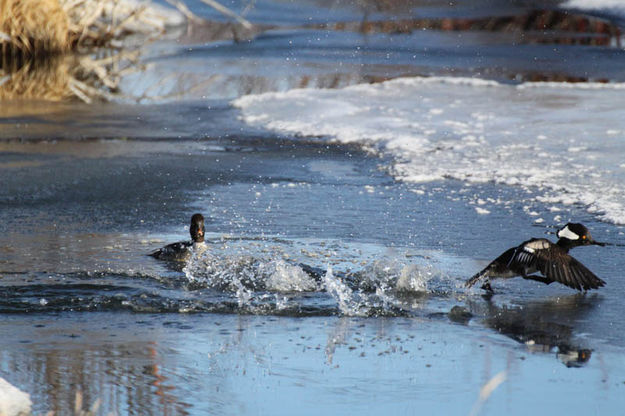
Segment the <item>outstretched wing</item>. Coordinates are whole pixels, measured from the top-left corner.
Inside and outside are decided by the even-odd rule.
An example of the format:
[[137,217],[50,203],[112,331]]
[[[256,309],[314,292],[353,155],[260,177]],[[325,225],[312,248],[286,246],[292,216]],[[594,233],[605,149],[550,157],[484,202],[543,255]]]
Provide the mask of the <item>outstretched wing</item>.
[[534,273],[538,268],[538,264],[539,258],[537,253],[548,248],[551,244],[547,239],[532,239],[523,243],[514,249],[514,251],[507,260],[506,266],[516,274],[524,276],[523,275]]
[[537,268],[547,278],[578,290],[585,290],[596,289],[605,285],[604,281],[598,277],[581,263],[563,250],[547,250],[543,251],[538,251],[535,253],[537,260]]

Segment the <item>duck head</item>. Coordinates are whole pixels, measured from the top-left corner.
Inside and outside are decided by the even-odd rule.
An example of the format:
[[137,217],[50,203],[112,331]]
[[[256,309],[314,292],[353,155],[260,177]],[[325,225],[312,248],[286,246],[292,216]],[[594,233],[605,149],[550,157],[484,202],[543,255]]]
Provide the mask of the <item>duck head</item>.
[[204,222],[204,217],[198,213],[193,215],[191,219],[190,230],[190,234],[193,241],[197,243],[204,242],[205,229]]
[[557,244],[566,248],[571,248],[584,245],[594,245],[605,246],[606,243],[595,241],[592,237],[589,230],[583,225],[579,223],[568,223],[558,231],[557,235],[559,239]]

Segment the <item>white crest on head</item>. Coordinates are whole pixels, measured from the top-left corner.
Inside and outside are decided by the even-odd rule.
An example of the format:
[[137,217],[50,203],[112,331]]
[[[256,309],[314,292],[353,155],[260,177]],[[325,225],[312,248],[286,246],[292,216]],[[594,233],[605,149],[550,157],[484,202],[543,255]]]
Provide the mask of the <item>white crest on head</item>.
[[557,234],[558,238],[566,238],[570,240],[577,240],[580,238],[578,234],[575,233],[569,229],[567,224],[567,226],[566,226],[560,230],[559,230]]

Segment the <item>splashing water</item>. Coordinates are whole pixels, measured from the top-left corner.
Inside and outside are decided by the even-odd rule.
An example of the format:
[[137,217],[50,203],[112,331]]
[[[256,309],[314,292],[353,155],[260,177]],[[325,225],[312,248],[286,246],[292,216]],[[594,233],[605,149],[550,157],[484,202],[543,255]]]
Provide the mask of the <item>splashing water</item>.
[[334,276],[333,270],[331,266],[328,266],[327,270],[323,278],[324,285],[328,294],[330,294],[338,303],[339,309],[341,314],[349,316],[366,316],[361,307],[361,304],[353,290],[348,287],[344,282]]
[[[291,262],[281,259],[275,260],[271,253],[255,256],[247,254],[233,255],[215,255],[212,251],[193,252],[183,271],[187,289],[193,291],[211,289],[228,302],[235,301],[237,311],[249,313],[301,313],[308,299],[313,299],[312,313],[338,313],[343,316],[386,316],[409,315],[421,308],[422,300],[431,290],[444,294],[454,293],[454,289],[445,288],[450,279],[446,278],[432,265],[430,257],[424,256],[416,265],[414,257],[408,259],[395,253],[374,259],[359,270],[348,272],[341,271],[330,265],[325,270]],[[434,289],[427,287],[435,280]],[[315,293],[312,297],[304,293]]]
[[417,292],[428,292],[428,283],[435,275],[435,271],[431,265],[427,265],[423,266],[411,263],[406,263],[393,258],[388,259],[380,259],[375,261],[358,274],[359,286],[362,290],[387,292],[394,291]]
[[318,288],[316,281],[300,267],[296,265],[290,264],[282,260],[259,263],[259,271],[262,275],[266,276],[265,283],[267,290],[279,292],[297,292],[316,291]]
[[234,292],[247,298],[246,294],[255,291],[286,292],[299,292],[314,291],[318,289],[315,280],[300,267],[281,260],[273,260],[261,259],[250,256],[242,256],[220,257],[207,253],[195,253],[183,269],[191,288],[200,288],[205,287]]

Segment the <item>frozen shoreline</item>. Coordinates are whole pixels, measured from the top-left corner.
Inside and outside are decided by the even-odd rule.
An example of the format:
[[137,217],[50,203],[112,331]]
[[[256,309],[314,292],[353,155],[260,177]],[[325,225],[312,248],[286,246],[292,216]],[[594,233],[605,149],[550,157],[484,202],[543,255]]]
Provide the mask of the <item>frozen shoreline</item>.
[[[625,126],[616,114],[623,105],[621,90],[625,84],[591,84],[532,83],[513,86],[472,78],[433,77],[429,78],[404,78],[373,85],[358,85],[342,89],[322,90],[295,89],[287,92],[245,96],[232,103],[242,110],[242,119],[253,126],[266,128],[277,133],[304,136],[321,136],[340,143],[358,143],[392,156],[394,161],[388,169],[397,180],[418,184],[447,179],[456,179],[470,184],[490,182],[519,188],[528,194],[528,202],[539,201],[552,204],[560,211],[571,205],[581,205],[602,220],[619,225],[625,224],[625,190],[621,189],[625,171],[621,159],[625,158],[625,150],[619,142],[625,134]],[[584,111],[583,120],[579,118],[579,111]],[[554,222],[563,214],[557,213]]]

